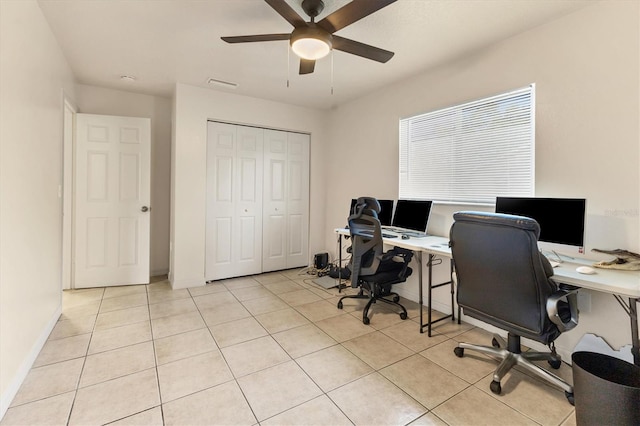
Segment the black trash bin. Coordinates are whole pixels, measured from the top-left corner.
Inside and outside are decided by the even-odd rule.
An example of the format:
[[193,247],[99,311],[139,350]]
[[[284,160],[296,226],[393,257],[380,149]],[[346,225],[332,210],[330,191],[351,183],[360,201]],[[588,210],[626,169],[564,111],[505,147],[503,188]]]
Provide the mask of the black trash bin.
[[640,367],[614,357],[594,352],[577,352],[572,354],[572,366],[574,385],[575,411],[577,425],[640,425]]

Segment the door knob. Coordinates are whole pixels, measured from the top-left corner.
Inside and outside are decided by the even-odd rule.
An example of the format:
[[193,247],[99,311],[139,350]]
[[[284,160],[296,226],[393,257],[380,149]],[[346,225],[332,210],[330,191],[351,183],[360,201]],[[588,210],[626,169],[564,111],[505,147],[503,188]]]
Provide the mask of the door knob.
[[142,212],[146,212],[150,210],[150,208],[146,206],[142,206],[141,209]]

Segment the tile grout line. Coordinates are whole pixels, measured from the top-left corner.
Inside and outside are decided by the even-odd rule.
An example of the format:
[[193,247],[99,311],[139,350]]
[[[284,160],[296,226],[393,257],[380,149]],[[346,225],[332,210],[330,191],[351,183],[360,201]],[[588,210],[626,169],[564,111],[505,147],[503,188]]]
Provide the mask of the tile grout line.
[[[154,367],[156,375],[157,390],[159,403],[160,413],[163,424],[165,424],[162,395],[159,375],[158,366],[158,362],[156,350],[156,340],[154,336],[153,329],[153,323],[151,319],[150,298],[150,290],[148,286],[152,283],[145,286],[147,301],[147,310],[149,317],[149,323],[151,339],[154,355]],[[154,407],[148,408],[153,409]],[[143,410],[142,412],[147,410]]]
[[74,397],[67,418],[66,425],[69,426],[71,418],[76,401],[79,390],[80,383],[84,372],[84,368],[85,368],[89,350],[97,322],[106,289],[103,288],[102,294],[96,315],[95,321],[91,331],[91,335],[88,342],[82,366],[80,370],[76,384],[76,388],[74,393]]
[[[337,342],[329,347],[333,347],[339,345],[348,351],[348,352],[367,365],[372,368],[372,371],[361,377],[339,386],[330,391],[333,391],[354,382],[354,381],[373,374],[374,373],[378,373],[383,378],[397,388],[404,394],[421,406],[426,409],[426,413],[410,421],[413,422],[423,417],[429,413],[445,423],[449,424],[434,413],[436,409],[462,393],[472,388],[476,389],[486,394],[478,385],[483,380],[493,373],[490,373],[484,376],[473,383],[469,383],[464,379],[460,377],[451,370],[440,365],[420,353],[444,343],[452,340],[457,341],[456,337],[472,329],[459,333],[452,337],[446,334],[441,334],[447,338],[443,341],[421,350],[417,350],[407,347],[412,353],[408,356],[377,369],[373,367],[363,360],[356,354],[343,345],[344,343],[361,336],[354,337],[343,342]],[[419,355],[434,363],[437,366],[461,379],[466,385],[463,389],[457,392],[438,404],[431,409],[423,405],[406,392],[397,384],[379,372],[388,367],[396,364],[413,356],[414,355]],[[273,295],[283,301],[288,307],[282,309],[291,309],[304,317],[308,322],[307,324],[301,325],[273,333],[271,332],[263,326],[254,314],[245,307],[243,302],[225,285],[226,291],[230,293],[238,303],[244,307],[249,313],[251,318],[255,320],[267,332],[267,336],[271,337],[282,351],[288,355],[289,360],[277,364],[269,367],[264,368],[257,371],[263,371],[281,364],[285,362],[293,361],[298,368],[300,368],[308,379],[318,387],[321,393],[318,395],[308,400],[286,409],[281,412],[262,420],[263,421],[273,418],[322,396],[326,396],[329,400],[352,424],[353,422],[346,414],[320,386],[315,382],[298,362],[298,359],[311,354],[328,348],[319,349],[311,353],[299,356],[297,359],[292,357],[274,337],[274,335],[304,326],[311,325],[330,337],[335,340],[323,330],[318,327],[315,320],[314,322],[297,309],[301,306],[304,306],[305,304],[293,306],[279,297],[283,293],[276,294],[262,283],[258,281],[252,276],[252,279],[258,283],[257,288],[262,288],[268,291]],[[227,368],[231,373],[232,379],[226,382],[216,384],[216,385],[205,388],[180,397],[175,400],[189,396],[220,385],[224,383],[228,383],[233,380],[242,393],[245,402],[251,411],[255,419],[257,420],[257,416],[238,382],[238,379],[231,369],[218,343],[213,335],[212,330],[204,319],[201,309],[195,302],[194,295],[187,289],[188,298],[191,300],[204,323],[204,325],[207,329],[224,361]],[[81,380],[85,371],[89,349],[93,340],[100,313],[100,309],[104,300],[104,296],[106,293],[106,288],[103,288],[102,295],[98,307],[98,311],[91,331],[89,341],[83,357],[83,363],[77,380],[72,403],[67,418],[67,425],[69,424],[75,406]],[[151,329],[151,338],[154,349],[154,367],[156,372],[157,390],[160,401],[160,405],[143,410],[123,417],[123,419],[147,411],[156,407],[160,407],[163,424],[165,422],[164,415],[162,396],[160,385],[158,366],[156,355],[155,340],[156,340],[153,334],[153,325],[151,321],[150,308],[151,305],[150,300],[150,287],[145,287],[147,303],[146,304],[149,317],[149,322]],[[513,411],[538,424],[539,423],[528,415],[513,407],[509,404],[501,399],[489,395],[494,400],[504,406],[508,409]],[[398,324],[392,324],[380,329],[372,328],[371,332],[364,335],[367,335],[377,331],[389,338],[401,346],[406,347],[404,344],[392,336],[386,334],[382,331]],[[567,415],[563,417],[559,424],[566,422],[573,415],[574,411],[570,411]],[[299,281],[297,281],[289,276],[283,275],[287,280],[300,285]],[[321,297],[321,300],[329,301],[313,291],[313,293]],[[236,320],[232,320],[221,323],[222,325]],[[195,355],[181,359],[186,359],[194,357]],[[186,332],[181,332],[172,335],[182,334]],[[261,298],[256,298],[246,300],[256,300]],[[52,395],[42,399],[49,398],[56,395]],[[165,301],[168,302],[174,301],[173,299]],[[128,307],[126,308],[122,308],[122,310],[132,308]],[[354,316],[352,312],[346,313]],[[122,419],[116,419],[111,421],[117,421]],[[304,289],[311,291],[308,287]],[[247,341],[256,340],[254,339],[250,339]],[[318,301],[308,303],[315,303],[320,301]],[[212,295],[216,293],[208,293]],[[271,285],[271,282],[266,283]],[[62,362],[69,360],[59,361]],[[98,353],[104,353],[105,351]]]

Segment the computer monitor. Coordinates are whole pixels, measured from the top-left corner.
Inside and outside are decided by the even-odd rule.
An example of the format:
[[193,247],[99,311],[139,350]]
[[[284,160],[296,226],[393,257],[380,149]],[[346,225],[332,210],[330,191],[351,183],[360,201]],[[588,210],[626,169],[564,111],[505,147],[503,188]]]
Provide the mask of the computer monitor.
[[394,227],[418,231],[419,232],[426,232],[429,217],[432,204],[432,201],[422,200],[398,200],[396,204],[395,211],[393,218],[392,225]]
[[[381,208],[380,212],[378,214],[378,218],[382,226],[387,226],[391,225],[392,218],[393,212],[394,200],[378,200]],[[354,213],[354,209],[357,201],[357,199],[351,199],[351,206],[349,212],[350,215]]]
[[584,247],[584,236],[586,199],[553,198],[498,197],[496,197],[496,213],[504,213],[534,218],[540,226],[540,232],[539,241],[579,247]]

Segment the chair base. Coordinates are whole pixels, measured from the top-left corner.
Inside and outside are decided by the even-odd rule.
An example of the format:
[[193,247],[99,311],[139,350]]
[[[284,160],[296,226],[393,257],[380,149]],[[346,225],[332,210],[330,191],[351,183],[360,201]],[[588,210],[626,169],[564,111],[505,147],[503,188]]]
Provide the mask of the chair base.
[[[370,319],[368,313],[371,306],[378,301],[401,308],[401,312],[397,312],[402,320],[404,320],[408,317],[406,309],[399,302],[399,294],[392,292],[384,296],[377,296],[364,294],[362,287],[357,295],[347,295],[340,298],[337,304],[338,309],[343,309],[343,300],[348,298],[355,299],[370,299],[363,310],[363,322],[366,326],[370,323]],[[392,301],[384,297],[392,297]]]
[[530,372],[565,391],[565,394],[569,402],[573,405],[573,387],[558,376],[536,365],[531,361],[547,360],[552,368],[559,368],[561,364],[561,357],[556,353],[554,348],[552,352],[520,352],[520,336],[509,334],[508,333],[508,343],[500,336],[494,333],[492,343],[493,347],[478,345],[467,343],[459,343],[454,350],[455,356],[462,357],[465,349],[476,351],[497,358],[501,361],[493,375],[493,380],[490,386],[491,391],[496,394],[501,394],[501,389],[500,381],[513,366],[518,365]]

